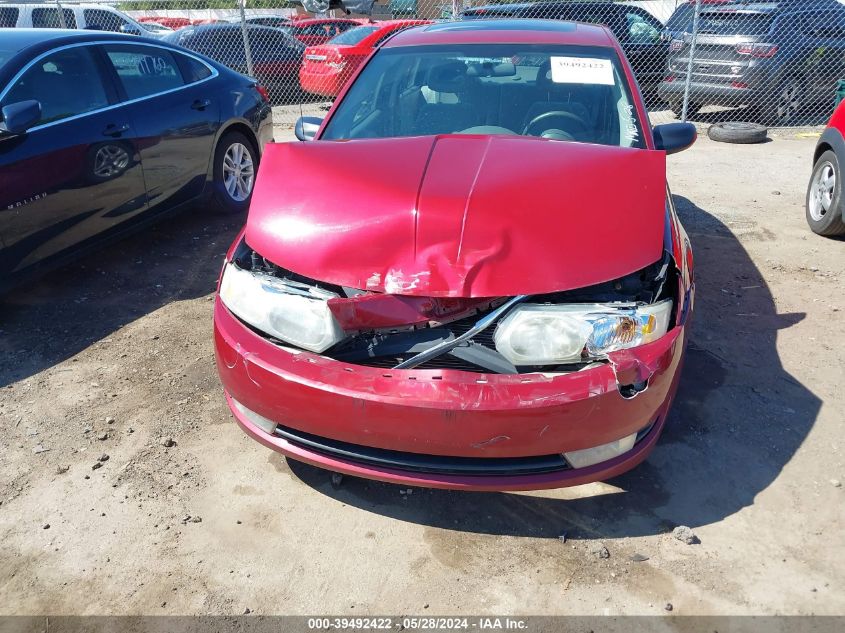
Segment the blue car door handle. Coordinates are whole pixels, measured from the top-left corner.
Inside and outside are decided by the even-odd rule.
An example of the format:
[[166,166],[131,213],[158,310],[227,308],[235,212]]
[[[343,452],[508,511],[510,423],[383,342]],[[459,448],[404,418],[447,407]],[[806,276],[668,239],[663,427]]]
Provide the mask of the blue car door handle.
[[200,100],[198,99],[193,102],[191,106],[192,109],[201,111],[208,107],[212,102],[208,99],[204,99]]
[[102,133],[104,136],[117,137],[130,130],[130,126],[128,124],[114,125],[116,124],[109,124],[103,131]]

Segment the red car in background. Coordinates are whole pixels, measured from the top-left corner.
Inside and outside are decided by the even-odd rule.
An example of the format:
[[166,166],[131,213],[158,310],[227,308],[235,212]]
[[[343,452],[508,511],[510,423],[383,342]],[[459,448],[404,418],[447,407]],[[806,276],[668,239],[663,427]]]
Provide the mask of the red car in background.
[[143,17],[137,18],[137,21],[143,23],[154,23],[176,30],[191,25],[191,21],[187,18],[177,17],[171,17],[145,16]]
[[227,254],[213,311],[217,365],[231,412],[246,433],[269,448],[328,470],[407,485],[487,490],[552,488],[608,479],[645,460],[664,428],[680,376],[694,296],[693,256],[666,183],[666,155],[685,149],[696,140],[695,126],[683,122],[652,127],[632,70],[615,36],[602,26],[543,20],[478,20],[414,27],[386,40],[341,92],[325,121],[303,116],[296,125],[297,142],[267,145],[245,227]]
[[223,24],[229,22],[226,20],[214,18],[198,18],[200,19],[195,19],[190,22],[194,26],[206,25],[211,24]]
[[813,170],[807,192],[806,201],[806,219],[812,231],[819,235],[832,237],[845,235],[845,201],[843,201],[843,166],[845,166],[845,101],[838,106],[818,142],[813,157]]
[[301,87],[308,92],[328,97],[335,97],[359,66],[372,52],[377,46],[394,33],[407,27],[432,23],[424,20],[392,20],[358,26],[341,33],[323,45],[305,48],[304,63],[300,68],[299,75]]
[[324,44],[334,37],[350,29],[370,22],[365,19],[335,18],[312,18],[308,19],[297,19],[284,29],[307,46]]

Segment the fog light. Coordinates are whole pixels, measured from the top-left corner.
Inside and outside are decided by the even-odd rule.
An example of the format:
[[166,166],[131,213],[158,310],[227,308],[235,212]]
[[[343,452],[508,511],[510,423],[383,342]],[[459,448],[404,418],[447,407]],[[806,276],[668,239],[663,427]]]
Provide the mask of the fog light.
[[573,468],[583,468],[606,461],[623,454],[632,449],[635,443],[637,437],[636,433],[609,443],[594,447],[571,452],[563,453],[564,457]]
[[279,424],[249,409],[233,398],[232,399],[233,405],[245,418],[265,432],[272,435],[275,431],[278,425]]

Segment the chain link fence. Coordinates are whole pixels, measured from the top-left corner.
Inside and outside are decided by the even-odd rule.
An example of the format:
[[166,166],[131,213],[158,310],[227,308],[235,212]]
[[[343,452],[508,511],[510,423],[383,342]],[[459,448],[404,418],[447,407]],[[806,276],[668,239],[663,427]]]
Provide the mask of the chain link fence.
[[305,5],[289,0],[139,0],[23,3],[0,0],[0,27],[101,29],[159,38],[203,54],[255,78],[266,88],[275,107],[275,124],[290,127],[301,114],[322,114],[367,55],[393,33],[426,21],[536,18],[601,23],[613,32],[627,54],[647,102],[654,123],[683,119],[706,125],[722,121],[751,121],[774,127],[817,126],[827,121],[845,82],[845,0],[681,0],[603,1],[581,0],[517,3],[489,3],[479,0],[304,0]]

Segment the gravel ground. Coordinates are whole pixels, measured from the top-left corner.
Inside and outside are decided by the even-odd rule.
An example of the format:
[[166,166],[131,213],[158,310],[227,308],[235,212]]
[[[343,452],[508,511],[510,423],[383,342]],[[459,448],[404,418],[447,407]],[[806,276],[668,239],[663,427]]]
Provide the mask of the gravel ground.
[[[669,158],[669,180],[696,251],[698,288],[695,322],[680,392],[667,431],[647,463],[614,481],[558,491],[492,494],[434,491],[347,479],[335,490],[327,472],[286,460],[248,439],[231,420],[215,373],[211,335],[211,298],[222,257],[243,219],[211,217],[200,207],[4,297],[0,314],[0,614],[244,614],[414,614],[838,614],[845,613],[845,531],[843,525],[843,372],[845,243],[812,236],[803,219],[803,198],[815,140],[792,134],[758,146],[726,146],[702,140],[689,152]],[[612,199],[597,199],[595,213]]]

